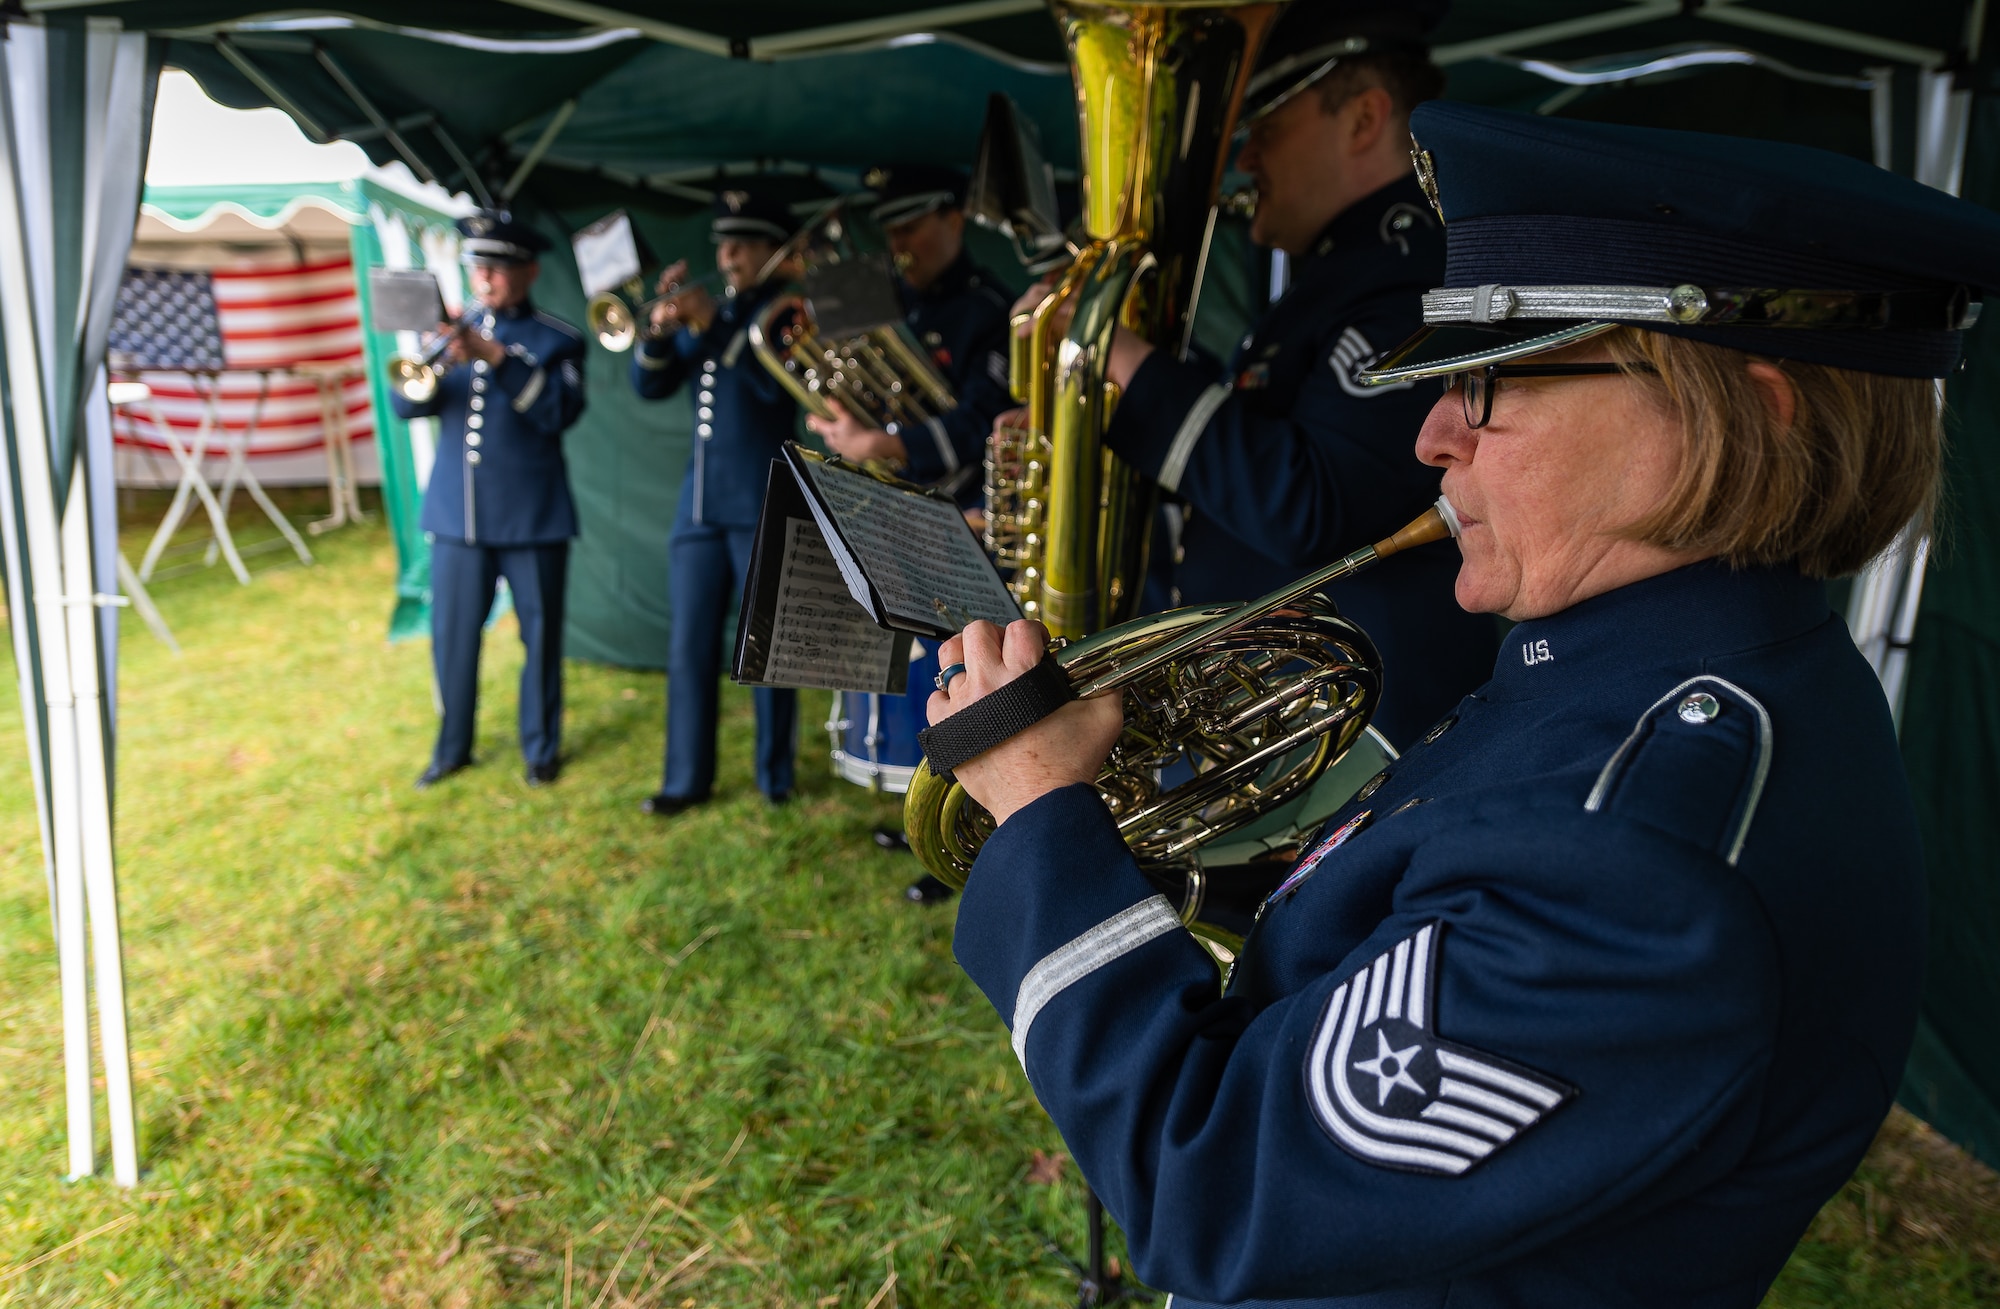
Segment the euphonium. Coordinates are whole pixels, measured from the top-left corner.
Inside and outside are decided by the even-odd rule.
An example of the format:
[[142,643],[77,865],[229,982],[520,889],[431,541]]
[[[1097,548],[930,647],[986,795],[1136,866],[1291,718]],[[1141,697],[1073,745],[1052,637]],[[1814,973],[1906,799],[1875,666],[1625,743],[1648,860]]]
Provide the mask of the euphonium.
[[[1197,850],[1304,794],[1361,737],[1380,697],[1380,659],[1364,631],[1340,616],[1322,588],[1386,557],[1455,534],[1457,520],[1443,499],[1401,531],[1246,606],[1185,609],[1136,620],[1063,646],[1057,656],[1079,698],[1115,691],[1124,695],[1125,727],[1095,783],[1144,873],[1180,902],[1181,919],[1201,934],[1234,950],[1231,934],[1201,919],[1207,881]],[[905,823],[911,847],[929,871],[955,888],[963,886],[978,851],[993,830],[992,818],[956,784],[942,783],[925,764],[917,770],[906,795]],[[1192,780],[1163,787],[1163,772],[1193,769]]]
[[1070,56],[1079,107],[1085,239],[1057,288],[1029,315],[1015,321],[1012,387],[1029,412],[1025,429],[996,439],[988,519],[1002,564],[1016,569],[1014,587],[1023,611],[1065,639],[1085,636],[1138,612],[1156,492],[1104,448],[1102,437],[1116,399],[1104,374],[1113,332],[1122,324],[1163,348],[1184,352],[1191,322],[1191,307],[1218,189],[1245,86],[1264,37],[1284,4],[1243,0],[1196,3],[1130,3],[1125,0],[1050,0]]
[[[762,274],[767,279],[800,262],[805,266],[807,282],[783,288],[759,310],[749,327],[749,342],[762,363],[810,415],[829,420],[834,417],[828,401],[837,401],[855,417],[898,436],[956,408],[957,398],[905,324],[887,263],[855,254],[849,245],[838,200],[820,212],[774,256]],[[821,331],[832,304],[815,305],[815,297],[842,299],[837,329]]]

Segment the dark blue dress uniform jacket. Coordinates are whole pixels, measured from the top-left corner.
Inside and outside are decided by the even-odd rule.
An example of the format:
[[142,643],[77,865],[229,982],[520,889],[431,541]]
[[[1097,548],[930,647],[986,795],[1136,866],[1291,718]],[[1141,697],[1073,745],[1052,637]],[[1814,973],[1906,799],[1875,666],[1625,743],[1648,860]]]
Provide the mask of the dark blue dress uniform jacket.
[[[959,407],[925,425],[923,430],[902,433],[912,479],[928,484],[945,480],[963,468],[980,468],[994,418],[1015,406],[1008,388],[1008,326],[1011,303],[995,277],[963,254],[925,291],[917,292],[898,282],[908,325],[955,393]],[[967,484],[976,491],[981,481],[974,475]]]
[[1093,790],[1074,786],[1016,813],[984,847],[961,903],[955,953],[1010,1026],[1027,1075],[1090,1181],[1128,1234],[1135,1270],[1183,1308],[1281,1299],[1301,1305],[1497,1309],[1501,1306],[1754,1307],[1819,1207],[1853,1171],[1892,1101],[1914,1027],[1924,926],[1918,836],[1890,719],[1877,684],[1817,584],[1790,572],[1697,564],[1513,628],[1490,680],[1324,828],[1293,887],[1273,895],[1220,997],[1214,966],[1136,869]]
[[755,355],[748,338],[748,326],[777,288],[758,288],[724,300],[707,331],[698,336],[686,330],[661,341],[639,343],[631,367],[632,383],[640,397],[653,400],[672,397],[691,377],[696,382],[694,442],[677,512],[676,525],[753,529],[759,521],[772,463],[797,430],[797,404]]
[[392,392],[392,407],[401,418],[436,417],[440,420],[439,445],[421,509],[420,527],[434,536],[493,548],[559,543],[577,535],[577,520],[566,477],[560,437],[586,407],[582,375],[583,337],[571,327],[524,304],[488,313],[482,326],[507,349],[507,358],[493,370],[480,361],[453,367],[441,377],[435,396],[419,405]]
[[[1291,286],[1243,342],[1222,378],[1201,361],[1178,361],[1162,350],[1147,358],[1117,408],[1107,438],[1112,449],[1189,506],[1175,582],[1181,604],[1223,603],[1256,598],[1403,526],[1437,497],[1441,472],[1417,461],[1414,440],[1439,394],[1434,384],[1366,389],[1354,377],[1359,369],[1421,328],[1420,296],[1443,283],[1444,248],[1436,217],[1413,179],[1393,183],[1343,211],[1295,266]],[[1344,614],[1374,637],[1389,671],[1376,724],[1400,749],[1484,678],[1496,646],[1492,620],[1463,613],[1453,599],[1457,552],[1443,543],[1407,554],[1328,590]]]

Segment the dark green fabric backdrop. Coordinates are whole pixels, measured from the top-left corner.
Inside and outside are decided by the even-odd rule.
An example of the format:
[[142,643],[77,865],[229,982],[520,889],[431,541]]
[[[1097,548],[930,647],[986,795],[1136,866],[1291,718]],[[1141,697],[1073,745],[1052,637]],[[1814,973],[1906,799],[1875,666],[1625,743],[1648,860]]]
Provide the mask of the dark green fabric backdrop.
[[[2000,916],[2000,630],[2000,441],[2000,307],[1989,301],[1987,319],[1971,333],[1968,370],[1952,381],[1948,391],[1953,417],[1943,531],[1927,575],[1911,658],[1901,741],[1923,832],[1931,896],[1931,939],[1921,1028],[1901,1096],[1906,1105],[1996,1167],[2000,1167]],[[2000,202],[2000,89],[1988,84],[1977,103],[1965,193],[1991,206]]]

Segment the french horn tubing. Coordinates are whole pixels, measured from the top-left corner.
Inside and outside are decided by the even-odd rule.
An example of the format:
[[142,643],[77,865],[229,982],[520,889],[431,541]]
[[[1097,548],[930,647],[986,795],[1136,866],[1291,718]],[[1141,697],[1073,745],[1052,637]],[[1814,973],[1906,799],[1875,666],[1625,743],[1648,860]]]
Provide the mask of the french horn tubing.
[[[1126,725],[1094,783],[1144,873],[1179,898],[1183,922],[1210,940],[1234,949],[1231,933],[1201,919],[1205,881],[1194,852],[1303,794],[1361,736],[1380,699],[1380,657],[1364,631],[1340,615],[1323,588],[1400,552],[1457,535],[1457,518],[1442,497],[1430,509],[1397,532],[1256,601],[1237,607],[1194,607],[1142,618],[1060,646],[1055,654],[1079,699],[1116,692],[1124,696]],[[993,818],[956,783],[944,783],[923,763],[906,792],[905,823],[912,850],[933,876],[961,889],[984,842],[994,829]],[[1163,787],[1162,772],[1191,770],[1193,780]]]

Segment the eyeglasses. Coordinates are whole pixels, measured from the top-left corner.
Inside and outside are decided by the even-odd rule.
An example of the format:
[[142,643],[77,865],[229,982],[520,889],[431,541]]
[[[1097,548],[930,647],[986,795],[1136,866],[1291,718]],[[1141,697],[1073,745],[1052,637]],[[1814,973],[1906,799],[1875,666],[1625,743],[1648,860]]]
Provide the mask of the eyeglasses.
[[1491,364],[1447,376],[1442,382],[1446,393],[1461,383],[1464,418],[1468,428],[1476,430],[1487,425],[1491,417],[1494,395],[1502,378],[1557,378],[1618,375],[1633,372],[1657,372],[1651,364],[1635,362],[1631,364],[1594,363],[1528,365]]

